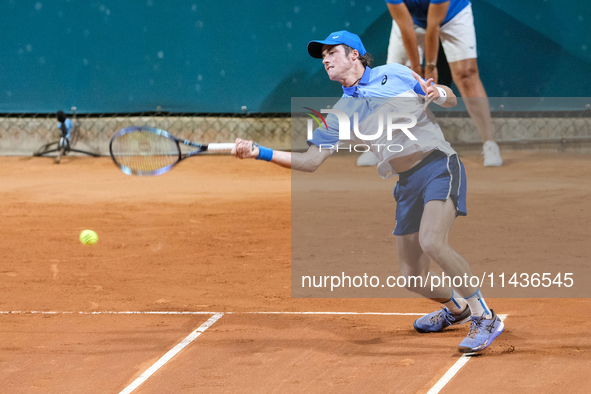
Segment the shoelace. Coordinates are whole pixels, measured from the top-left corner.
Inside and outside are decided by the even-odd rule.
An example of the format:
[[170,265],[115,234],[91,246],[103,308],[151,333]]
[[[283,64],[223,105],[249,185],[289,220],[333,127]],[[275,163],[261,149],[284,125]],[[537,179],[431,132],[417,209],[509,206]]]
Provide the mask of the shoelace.
[[471,339],[473,339],[479,334],[481,330],[481,326],[484,319],[484,315],[480,317],[472,320],[472,321],[468,335]]
[[437,314],[429,319],[430,324],[434,324],[438,322],[442,319],[446,321],[450,326],[452,323],[452,318],[451,314],[444,309],[442,309],[439,314]]
[[[472,321],[468,335],[471,339],[474,339],[480,332],[482,328],[483,323],[486,319],[485,318],[485,314],[483,314],[483,315],[477,318],[473,318]],[[494,317],[486,328],[488,331],[492,333],[496,319]]]

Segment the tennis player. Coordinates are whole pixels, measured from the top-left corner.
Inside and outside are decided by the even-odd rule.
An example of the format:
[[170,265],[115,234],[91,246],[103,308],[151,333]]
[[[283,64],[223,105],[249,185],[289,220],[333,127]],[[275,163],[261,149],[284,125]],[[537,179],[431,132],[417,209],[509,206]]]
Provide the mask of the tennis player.
[[57,143],[57,155],[55,158],[55,163],[60,163],[62,155],[66,154],[70,147],[70,143],[71,133],[73,126],[72,120],[68,119],[63,111],[58,111],[56,115],[57,119],[59,123],[57,126],[61,133],[61,137]]
[[[329,78],[342,84],[344,95],[333,108],[346,113],[352,126],[357,119],[359,135],[355,132],[354,141],[365,143],[378,158],[378,172],[384,179],[399,173],[399,179],[394,190],[394,196],[397,202],[395,230],[397,252],[402,275],[428,277],[431,259],[449,276],[473,276],[469,264],[448,243],[448,234],[457,215],[466,215],[466,178],[464,168],[457,154],[446,141],[433,115],[426,107],[431,101],[443,107],[454,107],[458,100],[447,86],[433,84],[431,79],[425,80],[405,66],[395,63],[371,69],[371,59],[359,37],[347,31],[339,31],[330,34],[325,40],[311,41],[308,45],[308,52],[312,57],[321,59]],[[468,286],[455,288],[439,287],[433,290],[409,284],[408,289],[442,304],[442,308],[415,321],[414,328],[420,333],[439,332],[454,324],[471,321],[469,334],[459,345],[459,352],[469,353],[484,350],[504,329],[504,324],[488,306],[479,289]],[[315,129],[312,138],[308,140],[309,148],[305,153],[277,151],[261,146],[251,141],[238,138],[232,153],[240,159],[253,158],[272,162],[283,167],[309,172],[316,170],[344,141],[340,140],[340,120],[334,112],[327,116],[327,127]],[[374,133],[384,113],[394,113],[401,116],[393,122],[403,125],[388,138],[386,133],[372,139],[370,144],[362,137]],[[417,124],[410,128],[414,116]]]

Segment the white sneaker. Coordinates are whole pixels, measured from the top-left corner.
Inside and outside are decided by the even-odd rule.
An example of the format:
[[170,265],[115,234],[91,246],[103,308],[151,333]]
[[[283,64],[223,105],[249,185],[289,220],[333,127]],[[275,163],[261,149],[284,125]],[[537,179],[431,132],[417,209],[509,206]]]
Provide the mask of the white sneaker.
[[502,166],[503,162],[502,158],[500,154],[500,150],[496,142],[492,140],[487,140],[483,145],[484,164],[482,164],[486,167],[495,167]]
[[358,157],[357,162],[357,166],[361,167],[366,166],[374,166],[378,164],[380,160],[370,151],[368,151],[363,153]]

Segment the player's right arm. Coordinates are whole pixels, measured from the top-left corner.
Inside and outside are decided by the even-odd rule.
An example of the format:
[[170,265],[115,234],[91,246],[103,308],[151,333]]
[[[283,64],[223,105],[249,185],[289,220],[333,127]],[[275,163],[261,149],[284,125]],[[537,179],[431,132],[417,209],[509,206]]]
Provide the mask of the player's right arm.
[[410,13],[406,5],[402,2],[396,4],[392,4],[388,2],[387,6],[392,17],[399,27],[400,28],[403,44],[411,65],[410,68],[418,74],[422,76],[423,72],[419,55],[416,35],[414,29],[414,22]]
[[[330,151],[326,149],[321,150],[317,146],[313,145],[305,152],[289,152],[273,150],[272,155],[271,162],[283,167],[305,172],[314,172],[330,155]],[[253,141],[237,138],[235,146],[231,153],[241,159],[257,158],[260,153],[260,149]]]

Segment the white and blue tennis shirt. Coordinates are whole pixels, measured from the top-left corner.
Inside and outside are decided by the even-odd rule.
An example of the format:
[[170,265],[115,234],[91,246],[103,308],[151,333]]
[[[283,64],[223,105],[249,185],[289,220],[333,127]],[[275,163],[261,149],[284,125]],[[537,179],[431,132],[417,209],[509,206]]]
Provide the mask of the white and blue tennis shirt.
[[[373,68],[367,67],[358,85],[350,87],[343,87],[344,94],[333,108],[346,114],[349,120],[348,139],[340,139],[344,135],[339,128],[339,120],[336,114],[324,109],[319,112],[328,113],[326,120],[328,131],[324,125],[314,130],[312,138],[307,141],[309,145],[315,145],[323,149],[330,149],[332,153],[338,150],[338,146],[346,142],[367,145],[380,161],[378,165],[378,173],[384,178],[396,175],[388,160],[409,155],[420,151],[425,152],[437,149],[451,156],[456,153],[445,139],[435,117],[429,110],[423,111],[424,104],[422,98],[425,94],[409,68],[395,63]],[[388,137],[388,124],[412,125],[414,116],[417,124],[407,129],[415,139],[411,139],[403,130],[394,128]]]
[[[71,131],[73,127],[73,125],[72,121],[68,118],[65,119],[64,124],[66,128],[66,138],[69,140],[71,136]],[[61,130],[62,126],[62,122],[58,123],[57,128]]]

